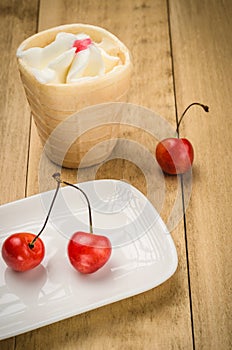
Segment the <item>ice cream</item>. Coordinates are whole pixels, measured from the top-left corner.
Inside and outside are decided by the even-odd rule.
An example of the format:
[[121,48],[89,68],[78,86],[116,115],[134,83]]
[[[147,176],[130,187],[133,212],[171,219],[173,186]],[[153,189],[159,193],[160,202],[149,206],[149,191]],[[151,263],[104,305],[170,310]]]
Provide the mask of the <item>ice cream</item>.
[[[71,24],[52,28],[38,33],[25,40],[19,47],[17,51],[18,65],[28,101],[30,105],[37,129],[44,146],[54,129],[72,115],[86,107],[108,102],[123,101],[129,88],[132,65],[129,52],[125,45],[111,33],[100,27],[83,24]],[[106,124],[95,132],[91,131],[83,135],[71,145],[62,163],[63,166],[74,168],[78,167],[84,154],[100,140],[102,141],[117,137],[116,128]],[[60,163],[59,152],[62,148],[63,142],[61,135],[53,140],[47,152],[49,158],[55,162]],[[81,166],[87,166],[95,164],[105,159],[112,152],[112,146],[101,147],[100,153],[94,155],[92,160]],[[109,116],[110,120],[114,123],[113,116]],[[91,128],[91,120],[88,120],[89,128]],[[68,136],[66,131],[66,142]]]
[[33,47],[22,51],[20,47],[17,51],[17,57],[23,60],[30,68],[32,72],[39,82],[46,84],[51,83],[65,84],[66,83],[77,83],[80,79],[84,80],[97,79],[98,77],[117,69],[122,63],[119,56],[110,54],[111,45],[107,44],[107,40],[97,43],[93,42],[90,36],[83,33],[79,34],[60,32],[57,35],[54,41],[43,48],[41,47]]

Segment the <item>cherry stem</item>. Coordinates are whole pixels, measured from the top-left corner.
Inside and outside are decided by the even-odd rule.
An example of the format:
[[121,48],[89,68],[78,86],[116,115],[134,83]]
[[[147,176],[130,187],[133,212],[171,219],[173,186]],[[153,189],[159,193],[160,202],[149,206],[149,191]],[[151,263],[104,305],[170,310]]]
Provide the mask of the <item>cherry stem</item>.
[[[34,247],[34,245],[36,241],[44,230],[46,226],[52,210],[53,206],[59,190],[60,186],[60,182],[57,181],[57,187],[51,203],[49,210],[44,223],[41,229],[34,239],[29,243],[29,246],[32,250]],[[57,173],[56,173],[52,175],[56,180]]]
[[181,123],[184,116],[188,110],[188,109],[194,105],[197,105],[202,107],[205,111],[205,112],[209,112],[209,107],[206,105],[196,102],[192,103],[186,108],[182,114],[180,119],[177,124],[176,132],[179,138],[179,127]]
[[82,189],[75,185],[65,181],[61,180],[60,175],[61,174],[57,173],[53,175],[53,176],[58,183],[62,183],[67,185],[73,187],[81,192],[84,196],[87,202],[89,215],[89,223],[90,233],[93,233],[93,229],[92,218],[91,208],[89,200],[86,194]]

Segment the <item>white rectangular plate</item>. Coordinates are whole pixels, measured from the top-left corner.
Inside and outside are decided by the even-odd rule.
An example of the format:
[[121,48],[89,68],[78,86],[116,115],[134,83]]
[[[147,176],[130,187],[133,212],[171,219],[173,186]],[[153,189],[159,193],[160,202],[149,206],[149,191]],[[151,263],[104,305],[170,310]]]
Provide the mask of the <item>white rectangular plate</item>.
[[[178,260],[175,246],[171,237],[158,213],[144,195],[132,186],[124,182],[115,180],[97,180],[79,184],[89,197],[92,206],[94,230],[95,234],[102,234],[108,236],[112,242],[113,250],[110,259],[104,267],[92,275],[83,275],[79,273],[70,265],[67,255],[67,246],[69,237],[76,231],[88,231],[88,213],[85,200],[80,192],[70,187],[65,187],[60,190],[47,226],[41,237],[45,244],[46,254],[42,264],[30,271],[22,273],[15,272],[8,268],[0,256],[0,339],[11,337],[96,308],[140,293],[153,288],[167,280],[176,271]],[[17,232],[27,232],[38,233],[44,221],[49,205],[54,194],[54,190],[4,205],[0,207],[0,235],[1,247],[4,240],[11,234]]]

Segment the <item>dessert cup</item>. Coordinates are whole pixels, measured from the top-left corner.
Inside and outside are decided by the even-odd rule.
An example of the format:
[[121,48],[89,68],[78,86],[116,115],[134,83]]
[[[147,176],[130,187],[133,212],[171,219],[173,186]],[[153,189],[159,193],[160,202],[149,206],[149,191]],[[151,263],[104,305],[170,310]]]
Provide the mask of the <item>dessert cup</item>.
[[[125,45],[116,37],[111,33],[104,29],[96,26],[83,24],[71,24],[56,27],[40,32],[28,38],[22,42],[17,51],[18,63],[21,78],[37,129],[38,133],[43,145],[46,145],[45,151],[50,160],[62,166],[70,168],[87,167],[104,161],[111,153],[116,143],[117,136],[119,125],[114,122],[114,115],[110,115],[107,123],[96,126],[96,120],[92,129],[91,124],[91,118],[85,118],[85,114],[82,113],[82,117],[77,119],[69,118],[87,107],[112,102],[126,101],[126,96],[130,83],[131,69],[132,65],[129,52]],[[71,33],[75,34],[82,33],[88,34],[95,43],[99,43],[105,40],[110,48],[110,54],[119,56],[121,62],[120,67],[94,79],[86,80],[80,79],[80,81],[71,84],[63,83],[43,83],[38,80],[33,73],[31,68],[20,56],[20,52],[33,47],[44,47],[54,41],[59,32]],[[82,157],[98,144],[103,142],[102,147],[96,147],[96,152],[91,152],[91,157],[87,157],[87,161],[81,162]],[[80,135],[73,141],[73,130],[83,129],[87,131]],[[50,137],[52,134],[61,123],[65,123],[64,132],[57,132]],[[71,133],[70,144],[64,157],[61,160],[60,156],[69,141],[69,133]],[[82,123],[88,123],[83,128]],[[105,142],[110,139],[112,142]]]

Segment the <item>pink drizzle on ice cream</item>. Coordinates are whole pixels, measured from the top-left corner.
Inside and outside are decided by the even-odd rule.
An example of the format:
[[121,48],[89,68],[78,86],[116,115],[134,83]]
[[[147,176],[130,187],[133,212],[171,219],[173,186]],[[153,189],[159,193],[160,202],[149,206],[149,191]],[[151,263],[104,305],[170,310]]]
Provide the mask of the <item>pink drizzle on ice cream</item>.
[[79,53],[77,52],[87,49],[89,46],[90,45],[92,44],[92,40],[90,38],[86,38],[86,39],[79,40],[75,40],[75,43],[74,41],[73,47],[76,47],[76,49],[75,53]]

